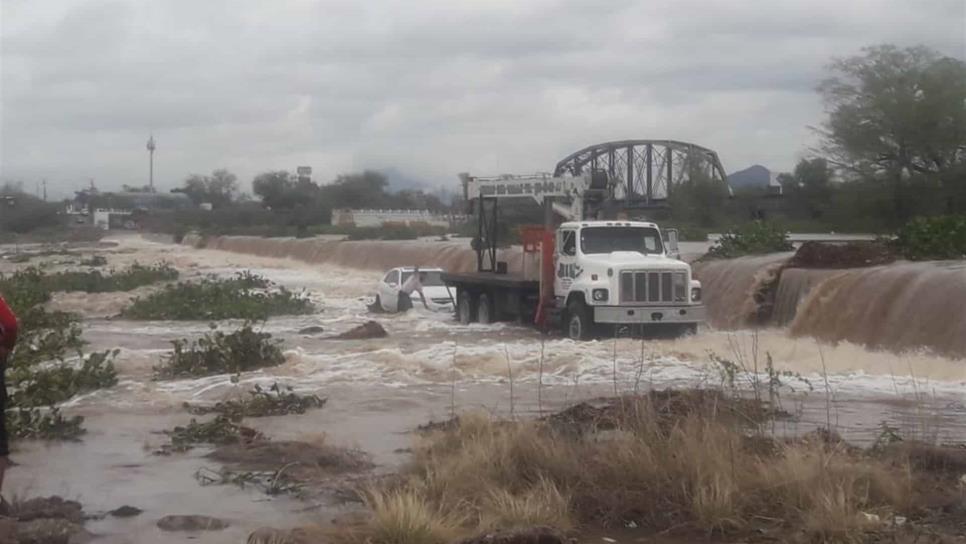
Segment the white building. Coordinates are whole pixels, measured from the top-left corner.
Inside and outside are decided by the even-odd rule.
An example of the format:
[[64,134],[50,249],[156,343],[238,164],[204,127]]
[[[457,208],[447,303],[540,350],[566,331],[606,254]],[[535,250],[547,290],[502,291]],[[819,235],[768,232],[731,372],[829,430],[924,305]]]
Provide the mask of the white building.
[[392,210],[370,209],[341,209],[333,211],[333,224],[342,226],[377,227],[387,224],[425,224],[449,228],[452,222],[460,218],[442,214],[438,214],[427,210]]

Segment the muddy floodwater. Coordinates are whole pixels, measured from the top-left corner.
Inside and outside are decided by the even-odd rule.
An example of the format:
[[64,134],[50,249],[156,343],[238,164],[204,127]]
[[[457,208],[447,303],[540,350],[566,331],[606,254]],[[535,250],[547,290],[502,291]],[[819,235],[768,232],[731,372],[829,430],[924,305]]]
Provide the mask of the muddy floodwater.
[[[228,376],[153,382],[152,371],[177,338],[196,338],[209,329],[206,322],[125,321],[115,317],[136,293],[56,294],[51,306],[84,316],[84,336],[91,350],[118,349],[119,385],[69,401],[63,408],[68,415],[83,414],[88,433],[77,443],[20,442],[12,456],[18,465],[9,472],[5,494],[24,496],[56,494],[81,501],[88,512],[107,511],[127,504],[145,511],[131,519],[104,518],[87,526],[103,542],[243,542],[250,531],[263,526],[287,527],[324,522],[355,507],[332,496],[303,501],[232,486],[200,486],[193,475],[201,468],[217,468],[202,447],[180,455],[156,456],[151,452],[167,440],[157,432],[189,421],[183,402],[211,402],[241,396],[254,385],[278,383],[329,399],[324,407],[304,414],[245,420],[273,439],[319,440],[368,451],[379,471],[391,471],[405,460],[415,426],[467,409],[481,409],[505,415],[527,416],[585,398],[657,387],[721,386],[724,376],[712,359],[721,358],[761,372],[769,355],[778,371],[787,371],[780,389],[782,404],[798,417],[778,424],[775,432],[793,434],[830,424],[851,441],[869,444],[887,424],[904,432],[941,441],[963,440],[966,417],[966,363],[955,356],[931,355],[926,348],[893,353],[843,341],[831,345],[783,326],[702,328],[696,336],[658,340],[610,339],[579,343],[509,324],[459,326],[450,315],[417,309],[404,315],[368,315],[365,306],[382,273],[377,256],[351,256],[353,269],[332,262],[313,264],[283,256],[263,256],[150,241],[137,236],[123,236],[114,247],[97,249],[114,268],[165,261],[180,269],[183,280],[207,274],[226,276],[247,269],[294,290],[304,290],[320,309],[315,315],[273,318],[258,326],[283,341],[286,362],[279,367],[243,374],[236,383]],[[203,514],[227,520],[231,526],[215,533],[166,534],[155,527],[156,520],[168,514]],[[323,336],[343,332],[370,319],[378,320],[390,334],[386,339],[327,341]],[[739,385],[747,390],[755,380],[752,372],[738,377]],[[301,335],[297,331],[310,326],[323,326],[323,334]],[[432,254],[434,242],[424,242],[413,255]],[[16,265],[0,260],[0,271],[10,272]],[[793,321],[787,314],[778,325]]]

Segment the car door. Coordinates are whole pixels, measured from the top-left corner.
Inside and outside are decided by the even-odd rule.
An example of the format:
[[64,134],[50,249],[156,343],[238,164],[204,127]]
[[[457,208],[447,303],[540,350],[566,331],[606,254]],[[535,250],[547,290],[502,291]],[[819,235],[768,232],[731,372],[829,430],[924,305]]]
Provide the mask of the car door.
[[393,269],[388,272],[380,284],[379,294],[382,306],[385,311],[394,312],[398,311],[398,292],[400,288],[400,274],[398,269]]

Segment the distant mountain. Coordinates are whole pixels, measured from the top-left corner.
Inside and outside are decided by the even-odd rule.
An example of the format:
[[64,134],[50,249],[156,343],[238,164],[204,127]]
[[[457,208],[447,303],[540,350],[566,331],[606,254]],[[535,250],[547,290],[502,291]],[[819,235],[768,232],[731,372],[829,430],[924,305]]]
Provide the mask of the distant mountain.
[[761,165],[756,164],[745,169],[728,175],[727,180],[733,190],[737,190],[747,188],[764,188],[777,185],[771,171],[767,168]]

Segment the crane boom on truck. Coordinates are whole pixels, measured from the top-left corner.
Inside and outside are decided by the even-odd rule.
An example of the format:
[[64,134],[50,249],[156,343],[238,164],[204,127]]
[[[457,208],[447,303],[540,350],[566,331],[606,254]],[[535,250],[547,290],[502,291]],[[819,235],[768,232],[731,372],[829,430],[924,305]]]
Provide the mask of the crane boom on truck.
[[[605,172],[596,171],[573,177],[555,177],[545,174],[516,176],[478,177],[460,173],[465,198],[478,218],[478,234],[473,243],[477,254],[476,273],[444,274],[442,279],[457,291],[457,316],[461,322],[489,322],[510,318],[543,326],[558,320],[567,335],[575,339],[586,339],[598,325],[672,326],[681,331],[694,331],[706,314],[700,300],[700,283],[692,278],[690,266],[676,258],[676,236],[671,236],[667,244],[658,226],[650,222],[596,219],[608,194],[609,178]],[[528,198],[543,206],[544,227],[525,231],[524,252],[540,254],[539,278],[535,280],[508,270],[507,263],[498,261],[497,240],[500,200]],[[566,220],[557,227],[554,215],[559,215]]]

